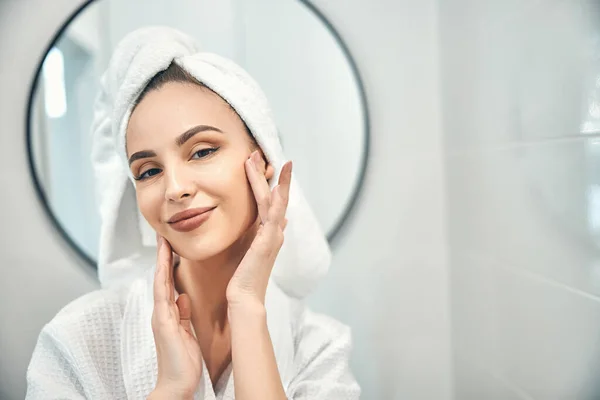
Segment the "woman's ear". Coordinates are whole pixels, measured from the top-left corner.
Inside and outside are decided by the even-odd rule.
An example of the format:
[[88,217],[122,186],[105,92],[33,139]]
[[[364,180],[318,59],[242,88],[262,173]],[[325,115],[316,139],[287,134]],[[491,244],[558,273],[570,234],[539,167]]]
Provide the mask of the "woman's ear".
[[260,153],[259,153],[262,160],[263,161],[265,166],[266,166],[265,171],[265,177],[268,181],[269,180],[274,176],[274,168],[268,162],[266,158],[266,157],[262,151],[263,150],[259,150]]
[[265,172],[265,176],[267,180],[269,180],[274,176],[274,172],[275,172],[273,167],[271,164],[267,164],[267,167]]

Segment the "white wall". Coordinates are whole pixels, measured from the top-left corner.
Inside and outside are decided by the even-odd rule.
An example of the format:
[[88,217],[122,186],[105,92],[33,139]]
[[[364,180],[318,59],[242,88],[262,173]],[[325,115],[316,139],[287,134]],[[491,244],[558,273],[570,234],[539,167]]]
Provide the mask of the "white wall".
[[455,398],[462,400],[496,399],[507,400],[597,399],[600,393],[597,377],[600,372],[600,279],[597,225],[598,204],[595,195],[598,183],[598,133],[581,134],[581,124],[588,116],[588,97],[600,72],[598,66],[600,19],[592,1],[543,0],[539,1],[450,0],[441,3],[440,28],[444,137],[452,302],[452,342],[454,353]]
[[[357,1],[332,2],[320,0],[315,2],[339,29],[356,58],[365,82],[372,120],[372,148],[367,180],[356,211],[335,244],[334,264],[330,275],[310,301],[314,308],[327,312],[352,326],[355,342],[352,363],[367,399],[450,399],[449,325],[443,194],[442,147],[439,121],[436,11],[434,1]],[[0,139],[0,166],[5,173],[0,175],[0,184],[5,193],[0,199],[0,219],[5,227],[0,254],[0,265],[5,278],[0,280],[0,398],[22,398],[24,391],[24,373],[39,330],[66,302],[96,287],[95,279],[60,239],[38,205],[28,173],[24,133],[26,94],[24,87],[31,79],[44,47],[65,13],[77,4],[77,0],[57,0],[43,12],[31,14],[31,3],[6,0],[0,4],[0,55],[11,62],[0,62],[0,119],[3,123]]]
[[353,366],[363,386],[365,399],[449,399],[451,388],[449,364],[449,320],[444,219],[445,220],[438,83],[437,12],[434,1],[354,1],[332,2],[323,0],[316,3],[340,30],[343,37],[347,40],[365,79],[372,120],[372,144],[368,174],[356,214],[352,217],[335,246],[334,265],[326,281],[312,301],[316,308],[327,310],[352,325],[356,347]]

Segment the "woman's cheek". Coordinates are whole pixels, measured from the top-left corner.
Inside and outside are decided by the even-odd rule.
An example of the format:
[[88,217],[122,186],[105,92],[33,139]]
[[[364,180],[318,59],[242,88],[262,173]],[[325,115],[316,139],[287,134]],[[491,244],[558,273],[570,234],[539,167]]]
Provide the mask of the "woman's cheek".
[[160,221],[160,217],[161,203],[159,198],[158,200],[156,194],[153,194],[151,190],[147,190],[150,188],[141,188],[136,191],[137,203],[139,208],[142,215],[154,230],[158,232],[162,232]]
[[245,167],[245,162],[247,158],[244,154],[236,154],[236,157],[230,157],[220,162],[213,177],[216,178],[212,183],[212,187],[218,188],[218,196],[227,206],[228,213],[234,220],[241,221],[251,220],[255,214],[256,204],[253,192],[249,183]]
[[246,186],[248,182],[245,170],[244,164],[237,161],[237,157],[220,157],[212,166],[203,172],[205,172],[203,181],[207,184],[207,189],[212,188],[220,198],[228,198],[237,195],[236,191],[241,186]]

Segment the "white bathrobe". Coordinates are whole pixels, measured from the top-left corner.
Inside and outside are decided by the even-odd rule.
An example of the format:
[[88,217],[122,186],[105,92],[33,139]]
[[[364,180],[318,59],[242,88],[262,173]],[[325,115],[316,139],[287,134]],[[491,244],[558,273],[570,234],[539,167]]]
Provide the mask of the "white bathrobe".
[[[152,289],[153,269],[126,288],[94,291],[77,299],[65,307],[42,330],[27,373],[28,389],[26,399],[145,399],[155,387],[157,376],[157,362],[151,322],[153,308]],[[309,399],[314,400],[359,399],[360,389],[349,369],[348,360],[351,346],[350,331],[346,326],[329,317],[311,312],[299,301],[288,296],[271,281],[266,296],[267,321],[284,389],[289,399]],[[226,400],[235,398],[231,364],[216,383],[212,383],[205,366],[195,399]]]

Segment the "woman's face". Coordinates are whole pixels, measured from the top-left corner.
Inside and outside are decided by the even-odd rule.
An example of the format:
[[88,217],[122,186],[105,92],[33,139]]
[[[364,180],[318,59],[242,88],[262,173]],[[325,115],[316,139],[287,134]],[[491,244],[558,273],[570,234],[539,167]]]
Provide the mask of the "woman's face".
[[137,106],[131,116],[127,129],[127,154],[133,175],[136,179],[137,202],[142,214],[153,228],[170,242],[175,252],[189,260],[204,260],[220,253],[229,248],[256,222],[257,212],[256,202],[246,176],[244,164],[254,149],[249,136],[242,121],[223,99],[211,91],[194,84],[176,83],[167,83],[159,89],[150,91]]

